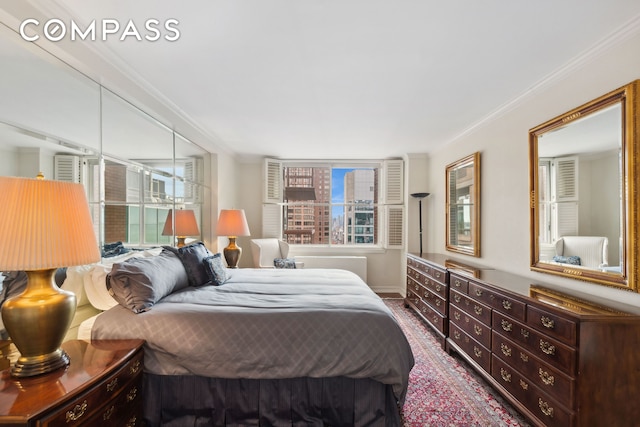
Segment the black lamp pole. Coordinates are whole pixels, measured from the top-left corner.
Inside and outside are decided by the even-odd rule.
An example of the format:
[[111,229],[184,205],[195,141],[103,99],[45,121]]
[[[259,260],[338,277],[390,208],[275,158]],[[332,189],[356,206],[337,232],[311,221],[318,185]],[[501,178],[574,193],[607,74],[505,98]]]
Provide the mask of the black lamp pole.
[[422,256],[423,250],[422,233],[423,235],[422,218],[422,199],[428,196],[429,196],[430,193],[423,192],[421,193],[412,193],[411,196],[417,199],[418,199],[419,205],[419,233],[420,241],[419,245],[420,249],[420,256]]

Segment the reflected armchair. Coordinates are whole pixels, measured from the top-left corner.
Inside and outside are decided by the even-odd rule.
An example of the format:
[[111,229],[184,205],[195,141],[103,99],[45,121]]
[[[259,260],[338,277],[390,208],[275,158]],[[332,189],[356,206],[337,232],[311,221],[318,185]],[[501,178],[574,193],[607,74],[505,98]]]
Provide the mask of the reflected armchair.
[[[289,245],[287,242],[274,238],[265,238],[263,239],[252,239],[251,242],[252,255],[255,268],[275,268],[274,264],[274,260],[287,258],[289,253]],[[299,268],[302,266],[300,263],[296,262],[296,267]]]
[[557,240],[555,246],[556,252],[556,256],[567,257],[579,257],[581,266],[593,269],[601,269],[608,266],[608,238],[601,236],[564,236]]

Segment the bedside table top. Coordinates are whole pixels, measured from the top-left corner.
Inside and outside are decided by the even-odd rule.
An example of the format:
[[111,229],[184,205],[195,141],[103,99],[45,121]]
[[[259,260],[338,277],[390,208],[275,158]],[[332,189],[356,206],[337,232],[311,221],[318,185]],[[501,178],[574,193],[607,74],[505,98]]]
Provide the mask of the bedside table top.
[[47,411],[70,396],[80,394],[121,366],[142,348],[144,340],[113,340],[91,341],[71,340],[62,344],[62,348],[66,351],[70,358],[70,363],[68,367],[44,375],[26,378],[14,378],[10,376],[10,369],[5,369],[0,374],[0,424],[3,424],[3,416],[17,420],[27,419]]

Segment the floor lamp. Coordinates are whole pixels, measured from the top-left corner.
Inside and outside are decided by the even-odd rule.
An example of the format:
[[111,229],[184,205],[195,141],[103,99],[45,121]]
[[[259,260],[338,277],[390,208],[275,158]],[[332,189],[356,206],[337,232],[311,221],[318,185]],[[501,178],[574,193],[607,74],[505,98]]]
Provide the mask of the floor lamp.
[[431,194],[426,192],[423,192],[419,193],[412,193],[411,196],[417,199],[418,199],[419,207],[419,235],[420,241],[419,245],[420,249],[420,256],[422,256],[423,250],[422,233],[423,235],[422,218],[422,199],[430,195]]

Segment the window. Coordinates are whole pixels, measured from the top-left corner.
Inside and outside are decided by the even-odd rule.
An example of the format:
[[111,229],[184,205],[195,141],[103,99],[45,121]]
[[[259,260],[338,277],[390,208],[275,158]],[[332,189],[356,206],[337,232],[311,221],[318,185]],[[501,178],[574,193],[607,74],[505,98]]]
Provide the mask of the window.
[[[385,233],[389,227],[383,225],[387,206],[382,195],[386,195],[389,190],[380,188],[380,183],[386,183],[382,178],[389,174],[394,186],[398,186],[398,177],[394,174],[385,173],[384,162],[359,163],[355,162],[319,162],[315,163],[295,161],[280,162],[268,160],[265,165],[267,187],[265,193],[271,204],[266,204],[263,210],[263,224],[277,225],[278,229],[263,230],[264,237],[278,237],[291,244],[336,246],[341,245],[364,245],[377,246],[388,243]],[[401,198],[394,195],[396,207]],[[393,221],[393,228],[403,225]],[[393,171],[402,173],[402,167]],[[283,209],[273,209],[276,204]],[[276,219],[274,215],[281,215],[280,220]],[[399,233],[394,229],[395,236]]]

